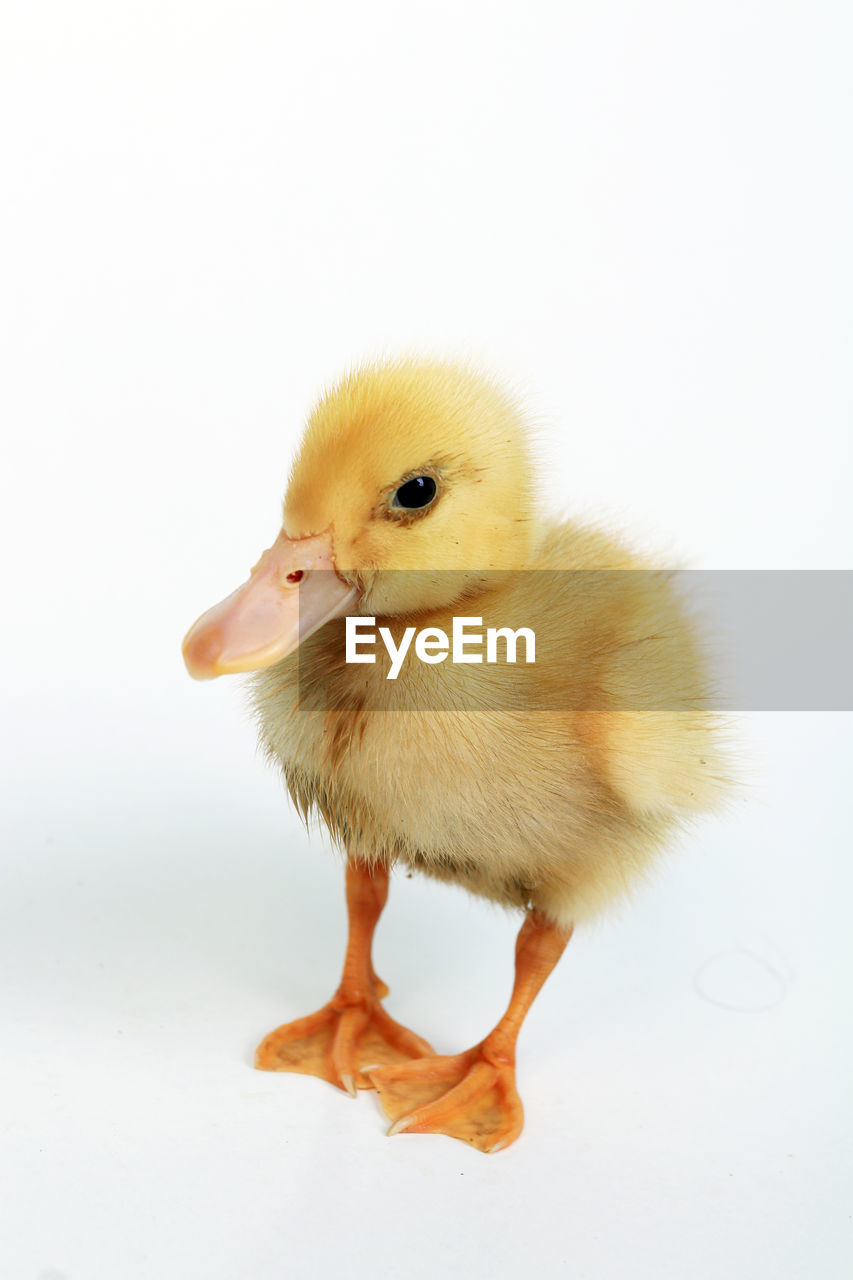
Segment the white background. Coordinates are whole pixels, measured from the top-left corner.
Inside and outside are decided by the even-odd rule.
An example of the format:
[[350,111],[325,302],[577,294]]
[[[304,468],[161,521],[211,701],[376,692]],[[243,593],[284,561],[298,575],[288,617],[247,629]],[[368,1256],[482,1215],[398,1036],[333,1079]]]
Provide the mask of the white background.
[[[0,1274],[7,1280],[271,1276],[542,1276],[841,1280],[853,1265],[850,1064],[850,716],[766,714],[748,723],[749,787],[726,819],[701,827],[629,911],[577,936],[527,1021],[518,1068],[528,1127],[516,1147],[491,1159],[442,1137],[386,1137],[370,1096],[352,1101],[315,1079],[253,1073],[251,1050],[265,1031],[322,1003],[336,985],[345,929],[340,870],[319,837],[307,838],[259,759],[237,682],[193,686],[180,666],[179,638],[197,613],[235,586],[274,535],[289,458],[308,407],[324,382],[361,357],[413,348],[471,354],[526,389],[542,430],[549,503],[616,522],[705,568],[844,567],[850,564],[851,21],[847,4],[745,0],[547,4],[217,3],[4,2],[0,15],[3,630],[2,1036]],[[511,979],[514,921],[451,889],[397,877],[376,946],[393,1013],[447,1052],[472,1044],[501,1012]]]

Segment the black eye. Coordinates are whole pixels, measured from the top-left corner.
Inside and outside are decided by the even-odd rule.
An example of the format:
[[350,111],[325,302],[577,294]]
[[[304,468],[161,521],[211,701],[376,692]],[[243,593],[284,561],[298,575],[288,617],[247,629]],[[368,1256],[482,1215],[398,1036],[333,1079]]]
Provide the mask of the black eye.
[[392,506],[408,510],[418,509],[426,506],[434,499],[437,489],[436,481],[431,476],[418,476],[406,482],[399,487],[393,497]]

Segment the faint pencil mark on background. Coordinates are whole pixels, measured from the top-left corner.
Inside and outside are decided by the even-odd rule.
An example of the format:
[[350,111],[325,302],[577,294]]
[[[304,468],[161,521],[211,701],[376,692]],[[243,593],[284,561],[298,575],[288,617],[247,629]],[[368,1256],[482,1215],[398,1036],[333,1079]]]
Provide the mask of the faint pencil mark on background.
[[795,976],[788,962],[775,945],[768,940],[761,940],[748,946],[739,946],[727,949],[712,956],[701,965],[694,978],[694,988],[699,996],[718,1007],[736,1012],[761,1013],[778,1006],[784,999]]

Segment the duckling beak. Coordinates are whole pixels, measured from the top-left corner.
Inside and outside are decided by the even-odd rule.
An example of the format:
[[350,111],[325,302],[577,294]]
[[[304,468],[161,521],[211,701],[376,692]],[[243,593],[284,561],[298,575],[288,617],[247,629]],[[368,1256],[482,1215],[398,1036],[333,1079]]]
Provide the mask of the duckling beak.
[[282,532],[251,572],[249,580],[198,619],[184,638],[183,655],[188,671],[195,679],[208,679],[224,674],[257,670],[274,664],[295,650],[300,643],[328,621],[351,610],[359,596],[356,589],[336,575],[331,533],[291,540]]

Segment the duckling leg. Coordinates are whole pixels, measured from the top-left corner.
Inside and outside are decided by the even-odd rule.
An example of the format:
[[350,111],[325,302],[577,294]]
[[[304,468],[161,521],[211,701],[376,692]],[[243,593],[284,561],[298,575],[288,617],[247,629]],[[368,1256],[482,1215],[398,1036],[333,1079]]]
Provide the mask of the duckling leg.
[[392,1123],[389,1133],[441,1133],[467,1142],[483,1152],[493,1152],[509,1145],[520,1135],[523,1125],[523,1108],[515,1086],[515,1048],[521,1025],[534,999],[564,951],[573,930],[554,925],[536,911],[530,911],[517,938],[515,980],[508,1009],[492,1032],[479,1044],[467,1052],[453,1056],[432,1056],[397,1065],[370,1067],[366,1072],[378,1091],[379,1101]]
[[260,1070],[297,1072],[316,1075],[356,1096],[358,1088],[373,1088],[362,1068],[364,1063],[395,1063],[434,1053],[428,1043],[390,1018],[379,1003],[389,990],[375,974],[370,956],[374,931],[388,894],[388,872],[382,868],[369,869],[361,864],[349,863],[345,877],[349,930],[342,980],[333,998],[317,1012],[282,1026],[265,1037],[256,1052],[255,1065]]

